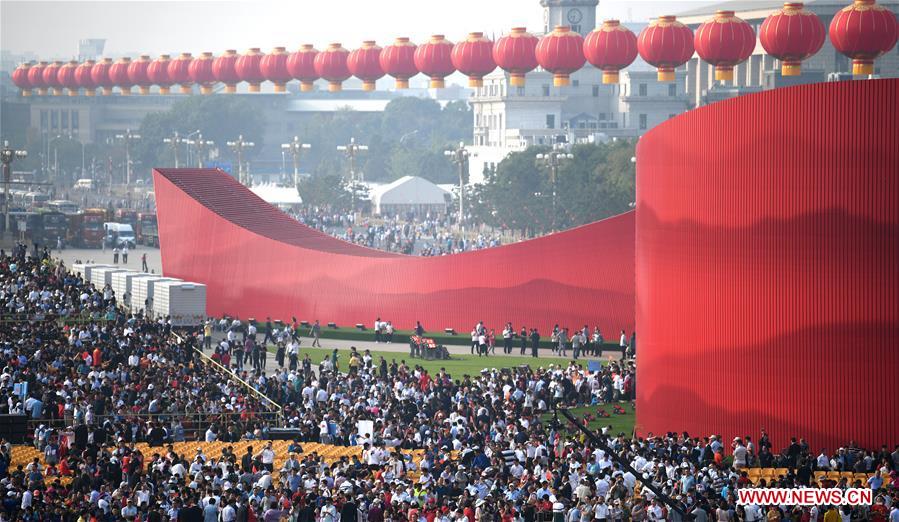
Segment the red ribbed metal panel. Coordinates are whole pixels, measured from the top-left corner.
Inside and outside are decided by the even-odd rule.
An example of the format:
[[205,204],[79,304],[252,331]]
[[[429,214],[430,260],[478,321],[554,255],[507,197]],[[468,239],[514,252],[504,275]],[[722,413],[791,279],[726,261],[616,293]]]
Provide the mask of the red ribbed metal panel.
[[808,439],[816,452],[822,445],[832,450],[853,440],[869,448],[899,442],[899,408],[895,408],[895,387],[899,365],[899,102],[899,79],[815,84],[769,91],[713,104],[675,118],[655,128],[641,139],[637,151],[638,185],[636,250],[638,349],[640,364],[637,408],[639,433],[689,430],[690,435],[757,436],[766,427],[778,448],[794,436]]
[[258,198],[226,173],[212,169],[155,169],[154,176],[164,274],[207,284],[207,313],[262,317],[316,319],[341,325],[368,324],[378,315],[401,328],[411,328],[418,319],[431,331],[451,327],[464,333],[480,319],[499,329],[506,322],[538,328],[545,335],[555,322],[573,329],[586,325],[599,325],[608,336],[623,328],[631,331],[634,321],[633,212],[550,236],[496,248],[448,256],[428,258],[397,255],[347,243],[300,224]]

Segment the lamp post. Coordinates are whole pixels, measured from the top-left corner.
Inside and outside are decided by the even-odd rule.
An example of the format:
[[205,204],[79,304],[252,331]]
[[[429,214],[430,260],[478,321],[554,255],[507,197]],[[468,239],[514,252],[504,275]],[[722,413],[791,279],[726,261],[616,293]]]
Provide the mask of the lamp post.
[[173,131],[172,136],[163,139],[163,143],[170,145],[173,151],[174,161],[174,168],[180,168],[179,159],[179,145],[185,142],[185,138],[181,137],[177,131]]
[[243,165],[243,157],[247,149],[253,148],[256,145],[252,142],[244,140],[243,136],[239,135],[237,141],[229,141],[225,144],[235,153],[238,165],[238,179],[241,184],[249,185],[249,179],[244,179],[245,177]]
[[549,169],[552,192],[551,196],[552,204],[552,226],[551,231],[556,232],[556,201],[557,197],[556,184],[558,169],[563,163],[563,161],[573,159],[573,155],[562,150],[553,150],[547,153],[536,154],[536,161],[538,166],[542,166]]
[[299,173],[298,168],[300,156],[303,150],[307,150],[311,148],[311,145],[306,143],[302,143],[296,135],[290,142],[281,144],[282,154],[285,152],[289,152],[292,156],[293,162],[293,169],[294,187],[298,187],[298,179]]
[[463,142],[460,142],[457,148],[453,150],[445,150],[444,155],[449,158],[454,164],[458,165],[459,171],[459,198],[458,223],[460,230],[464,230],[463,222],[464,216],[464,176],[468,166],[468,157],[473,156],[465,147]]
[[9,212],[10,190],[9,186],[11,181],[11,177],[12,169],[11,165],[15,159],[22,159],[27,157],[27,151],[23,150],[10,149],[8,141],[4,141],[3,147],[0,151],[0,162],[2,162],[3,174],[4,196],[4,238],[10,231]]
[[117,140],[123,141],[125,149],[125,175],[124,177],[126,186],[130,186],[131,176],[131,171],[130,148],[132,142],[141,139],[141,135],[133,132],[127,128],[124,134],[118,134],[115,136]]
[[184,141],[188,146],[188,151],[192,146],[196,151],[197,159],[199,168],[203,168],[203,162],[208,152],[215,144],[212,140],[203,140],[203,136],[200,132],[196,139],[189,139]]
[[352,208],[353,215],[355,216],[356,182],[356,167],[355,163],[356,155],[360,152],[368,151],[368,147],[364,145],[355,144],[355,138],[351,138],[350,142],[346,145],[337,146],[338,151],[344,152],[349,161],[349,177],[351,186]]

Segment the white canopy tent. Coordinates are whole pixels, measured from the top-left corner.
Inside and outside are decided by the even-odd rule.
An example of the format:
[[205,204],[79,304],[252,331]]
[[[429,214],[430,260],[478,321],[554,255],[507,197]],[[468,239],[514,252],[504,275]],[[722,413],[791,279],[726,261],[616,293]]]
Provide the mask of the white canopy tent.
[[451,193],[423,178],[415,176],[404,176],[389,184],[378,186],[371,188],[371,199],[374,213],[381,215],[396,215],[410,211],[421,213],[429,212],[436,213],[444,213],[451,197]]
[[302,206],[302,200],[296,188],[290,187],[279,186],[272,184],[263,184],[251,187],[251,191],[265,201],[275,206],[282,208],[290,208],[294,209]]

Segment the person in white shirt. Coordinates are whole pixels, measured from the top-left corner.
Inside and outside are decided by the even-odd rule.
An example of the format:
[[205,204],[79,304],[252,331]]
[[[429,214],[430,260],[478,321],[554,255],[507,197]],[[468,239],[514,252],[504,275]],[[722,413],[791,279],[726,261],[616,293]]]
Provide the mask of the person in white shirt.
[[275,453],[272,448],[272,443],[268,442],[266,446],[261,450],[258,456],[261,458],[261,462],[267,471],[272,472],[274,468],[273,464],[275,456]]

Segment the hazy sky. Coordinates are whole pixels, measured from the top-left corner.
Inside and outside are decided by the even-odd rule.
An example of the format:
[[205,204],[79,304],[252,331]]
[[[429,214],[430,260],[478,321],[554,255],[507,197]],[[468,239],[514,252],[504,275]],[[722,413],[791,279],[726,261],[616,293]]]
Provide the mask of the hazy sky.
[[[0,0],[0,49],[15,52],[32,51],[42,57],[69,58],[76,54],[78,40],[84,38],[105,38],[107,54],[140,53],[150,54],[211,51],[217,53],[229,48],[242,51],[250,47],[261,47],[264,51],[278,45],[294,49],[302,43],[313,43],[320,47],[331,41],[339,41],[354,49],[362,40],[374,39],[383,45],[397,36],[408,36],[418,42],[433,33],[443,33],[452,41],[471,31],[484,31],[487,35],[498,34],[520,24],[539,31],[543,18],[539,0],[321,0],[266,0],[244,1],[200,0],[115,1],[35,0],[22,1]],[[611,18],[638,21],[715,2],[708,0],[600,0],[599,19]]]

